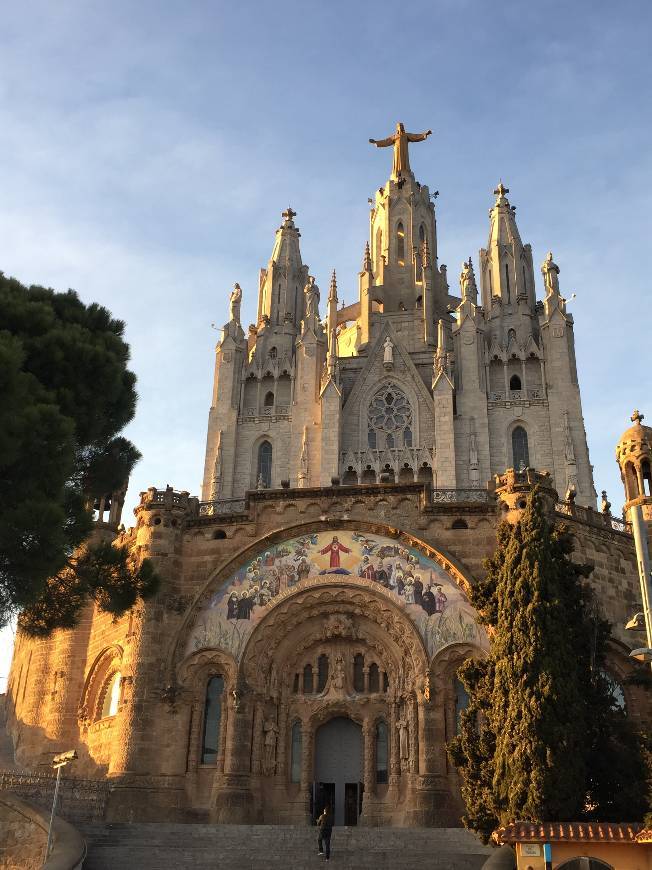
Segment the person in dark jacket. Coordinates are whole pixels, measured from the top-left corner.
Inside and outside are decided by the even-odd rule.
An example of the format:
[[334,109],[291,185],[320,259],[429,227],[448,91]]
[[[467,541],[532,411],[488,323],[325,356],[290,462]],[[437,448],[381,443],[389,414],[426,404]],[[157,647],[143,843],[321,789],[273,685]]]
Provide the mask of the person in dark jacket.
[[318,853],[323,855],[325,846],[325,858],[328,862],[330,858],[330,843],[333,825],[333,815],[330,807],[327,803],[317,821],[318,831]]

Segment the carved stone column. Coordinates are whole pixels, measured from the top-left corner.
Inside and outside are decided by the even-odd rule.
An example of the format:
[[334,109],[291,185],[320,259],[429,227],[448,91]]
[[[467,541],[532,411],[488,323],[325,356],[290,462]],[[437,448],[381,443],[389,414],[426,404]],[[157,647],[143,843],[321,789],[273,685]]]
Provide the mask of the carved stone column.
[[306,821],[310,823],[310,789],[314,780],[313,761],[313,732],[310,723],[306,721],[302,721],[302,745],[301,768],[301,781],[300,781],[302,797],[301,801]]
[[264,772],[262,763],[264,734],[264,715],[263,702],[258,699],[255,703],[253,722],[253,729],[251,763],[251,772],[255,775]]
[[240,694],[230,699],[224,763],[224,772],[216,784],[214,792],[215,821],[223,824],[251,823],[253,812],[253,796],[251,790],[251,750],[253,707],[252,699]]
[[400,756],[400,738],[398,726],[398,705],[394,700],[390,706],[390,723],[389,746],[390,777],[400,778],[401,769]]
[[363,771],[364,793],[365,797],[372,796],[375,792],[375,751],[374,728],[373,719],[368,716],[364,718],[362,730],[363,740]]
[[283,781],[287,781],[287,757],[288,745],[291,740],[291,734],[288,733],[288,706],[286,701],[282,701],[279,708],[279,730],[277,746],[277,774]]

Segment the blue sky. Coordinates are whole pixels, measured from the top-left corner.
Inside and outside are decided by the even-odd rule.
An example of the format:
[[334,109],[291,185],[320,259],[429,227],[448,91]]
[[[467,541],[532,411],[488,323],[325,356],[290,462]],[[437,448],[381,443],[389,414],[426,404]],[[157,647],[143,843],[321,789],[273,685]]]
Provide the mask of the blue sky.
[[[388,135],[399,118],[412,130],[434,129],[430,140],[413,148],[412,165],[419,180],[440,191],[437,207],[439,253],[454,286],[462,261],[486,243],[492,191],[500,176],[509,187],[523,241],[532,243],[536,269],[550,248],[561,270],[562,293],[578,293],[572,304],[583,405],[597,489],[607,489],[617,511],[623,499],[613,448],[635,405],[645,410],[650,391],[648,256],[651,234],[652,114],[650,110],[652,4],[639,2],[483,2],[479,0],[430,0],[426,2],[200,2],[196,0],[24,3],[6,5],[0,35],[0,270],[25,282],[77,289],[84,300],[101,302],[126,322],[141,401],[128,433],[144,455],[131,480],[126,524],[139,492],[151,484],[199,492],[216,335],[210,325],[226,320],[229,289],[238,280],[244,289],[243,322],[254,318],[258,269],[267,263],[281,211],[290,203],[298,214],[303,256],[324,291],[332,267],[337,269],[340,295],[352,302],[368,224],[367,199],[389,174],[391,153],[373,149],[366,140]],[[9,669],[0,659],[0,678]]]

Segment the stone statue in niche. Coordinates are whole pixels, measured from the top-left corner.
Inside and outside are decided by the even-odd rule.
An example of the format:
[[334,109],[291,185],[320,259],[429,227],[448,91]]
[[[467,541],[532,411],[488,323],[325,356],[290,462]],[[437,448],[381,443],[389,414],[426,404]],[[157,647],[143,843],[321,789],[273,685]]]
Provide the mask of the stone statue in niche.
[[240,315],[242,296],[242,291],[239,284],[236,283],[233,290],[230,295],[230,321],[240,325]]
[[275,771],[276,750],[277,742],[277,736],[279,729],[277,723],[270,719],[264,721],[264,772],[268,775],[272,775]]
[[384,358],[383,362],[385,368],[390,369],[393,367],[393,352],[394,346],[389,336],[387,336],[384,343]]
[[338,653],[335,659],[331,681],[331,688],[340,693],[344,691],[345,681],[345,666],[342,654]]
[[402,761],[408,761],[410,756],[409,747],[409,726],[406,719],[400,719],[397,723],[397,727],[399,731],[399,741],[400,757]]

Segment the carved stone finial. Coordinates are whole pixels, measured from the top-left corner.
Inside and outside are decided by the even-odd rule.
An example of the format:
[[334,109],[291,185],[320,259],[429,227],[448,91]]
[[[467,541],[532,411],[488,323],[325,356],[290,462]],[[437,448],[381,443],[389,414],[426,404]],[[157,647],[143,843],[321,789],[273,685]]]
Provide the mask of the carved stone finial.
[[368,240],[365,244],[365,248],[363,262],[363,272],[371,272],[372,270],[371,256],[369,243]]
[[333,300],[337,301],[337,286],[336,271],[337,270],[333,269],[329,289],[329,300]]
[[506,194],[509,193],[509,188],[505,187],[501,179],[498,185],[493,191],[497,198],[496,204],[506,204]]
[[288,208],[281,214],[284,219],[284,223],[291,223],[296,215],[297,214],[289,205]]
[[632,422],[641,424],[642,420],[644,419],[644,415],[640,413],[638,409],[635,409],[631,417]]

